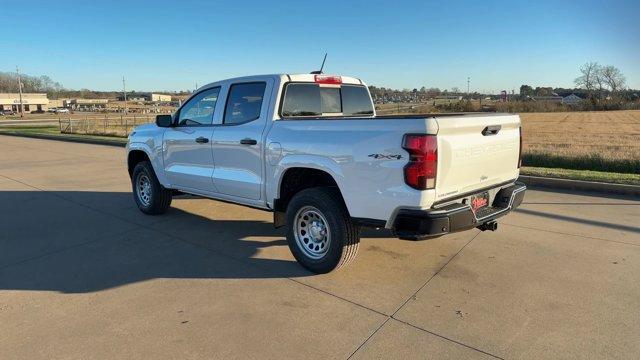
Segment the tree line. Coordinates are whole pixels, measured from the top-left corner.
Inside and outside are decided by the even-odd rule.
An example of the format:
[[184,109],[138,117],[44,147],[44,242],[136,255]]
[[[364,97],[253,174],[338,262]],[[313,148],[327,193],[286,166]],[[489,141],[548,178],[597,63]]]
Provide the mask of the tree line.
[[[46,75],[37,76],[21,74],[20,81],[22,84],[22,91],[25,93],[47,93],[48,97],[52,99],[65,98],[81,98],[104,99],[112,99],[122,95],[122,91],[98,91],[87,89],[74,90],[66,88]],[[0,92],[7,93],[15,93],[19,92],[18,79],[17,74],[12,72],[0,72]],[[185,95],[191,93],[187,91],[171,92],[162,91],[161,93],[179,95]],[[126,92],[128,97],[138,96],[143,93],[131,90]]]
[[[549,96],[555,94],[565,97],[573,93],[585,99],[589,99],[594,107],[598,107],[598,104],[608,104],[615,102],[638,101],[638,90],[627,89],[625,75],[617,68],[611,65],[603,66],[595,62],[588,62],[579,68],[580,76],[575,79],[576,88],[533,87],[525,84],[520,87],[520,98],[524,100],[529,96]],[[23,74],[21,78],[23,92],[45,92],[51,98],[114,98],[120,96],[122,92],[114,91],[96,91],[87,89],[75,90],[64,88],[60,83],[53,80],[48,75],[35,76]],[[467,95],[455,86],[449,90],[424,86],[412,89],[397,89],[372,86],[368,86],[374,100],[385,101],[421,101],[430,99],[440,95]],[[18,92],[18,83],[16,73],[6,72],[0,72],[0,92]],[[489,95],[476,92],[470,94],[471,98],[483,98]],[[162,92],[182,95],[189,94],[188,90],[178,92]],[[128,96],[133,95],[135,91],[127,91]]]
[[576,88],[570,88],[534,87],[524,84],[520,86],[520,96],[523,98],[534,96],[550,96],[556,94],[563,97],[572,94],[572,93],[596,103],[603,100],[616,101],[630,101],[637,100],[639,91],[626,88],[626,79],[621,70],[612,65],[603,66],[595,62],[588,62],[579,68],[580,75],[574,81]]
[[[44,75],[40,76],[21,75],[20,77],[22,85],[22,92],[41,92],[52,93],[63,90],[62,84],[52,80],[49,76]],[[0,72],[0,92],[11,92],[9,93],[19,92],[17,73],[4,72]]]
[[603,66],[595,62],[588,62],[581,67],[580,70],[581,75],[575,79],[575,84],[581,88],[586,90],[590,99],[601,99],[610,95],[612,96],[616,96],[626,88],[626,79],[622,72],[616,67],[611,65]]

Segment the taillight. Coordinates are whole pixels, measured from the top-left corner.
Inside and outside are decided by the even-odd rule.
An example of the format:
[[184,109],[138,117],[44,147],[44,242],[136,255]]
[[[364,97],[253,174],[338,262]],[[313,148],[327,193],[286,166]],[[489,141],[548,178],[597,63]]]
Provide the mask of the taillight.
[[325,84],[342,84],[342,80],[340,76],[317,75],[316,75],[314,76],[314,80],[316,83]]
[[403,142],[403,148],[409,152],[410,156],[409,162],[404,169],[404,176],[406,184],[416,189],[421,190],[431,189],[435,188],[435,184],[437,171],[437,139],[435,135],[413,134],[405,134]]
[[521,167],[522,163],[522,148],[523,144],[522,135],[522,127],[520,127],[519,130],[519,146],[518,165],[518,169]]

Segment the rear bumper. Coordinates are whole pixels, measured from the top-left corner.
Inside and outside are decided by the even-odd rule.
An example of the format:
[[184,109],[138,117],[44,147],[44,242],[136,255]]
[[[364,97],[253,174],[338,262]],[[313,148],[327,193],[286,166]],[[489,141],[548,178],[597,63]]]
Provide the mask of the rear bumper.
[[398,212],[393,227],[394,232],[399,238],[414,240],[444,235],[448,233],[463,231],[477,227],[503,216],[519,206],[523,200],[526,188],[524,184],[517,182],[499,190],[491,206],[484,209],[476,214],[471,209],[470,205],[461,203],[451,204],[438,209],[420,210],[403,209]]

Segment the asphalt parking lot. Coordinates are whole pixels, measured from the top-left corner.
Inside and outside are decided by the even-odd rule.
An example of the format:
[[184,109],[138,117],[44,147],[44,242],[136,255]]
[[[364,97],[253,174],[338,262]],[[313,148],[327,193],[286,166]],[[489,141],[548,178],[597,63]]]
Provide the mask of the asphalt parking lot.
[[341,271],[319,276],[304,271],[291,257],[281,230],[273,229],[269,213],[214,201],[186,197],[175,200],[169,213],[155,217],[141,215],[132,201],[122,148],[0,136],[0,359],[245,358],[403,358],[503,358],[508,359],[637,358],[640,351],[640,200],[621,197],[598,197],[591,194],[528,190],[522,209],[500,220],[498,232],[471,231],[420,242],[399,241],[383,231],[365,231],[356,263]]

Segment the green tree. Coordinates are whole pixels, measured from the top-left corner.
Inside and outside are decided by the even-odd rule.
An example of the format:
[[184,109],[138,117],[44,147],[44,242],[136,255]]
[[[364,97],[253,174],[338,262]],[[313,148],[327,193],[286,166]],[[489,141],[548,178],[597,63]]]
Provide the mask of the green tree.
[[524,97],[525,96],[532,96],[533,94],[533,89],[531,86],[524,84],[520,86],[520,95]]

